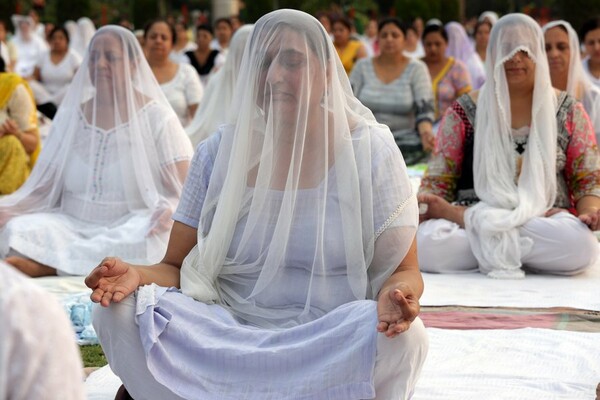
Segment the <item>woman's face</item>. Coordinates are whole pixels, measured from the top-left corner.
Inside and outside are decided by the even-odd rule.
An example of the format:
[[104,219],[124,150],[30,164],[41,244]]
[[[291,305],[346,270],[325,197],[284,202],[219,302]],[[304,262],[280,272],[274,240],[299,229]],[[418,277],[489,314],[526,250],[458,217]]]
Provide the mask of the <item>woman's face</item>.
[[528,89],[533,90],[535,81],[535,64],[526,52],[522,51],[519,51],[510,59],[504,63],[504,67],[506,78],[509,88]]
[[568,35],[563,28],[558,26],[545,31],[545,47],[552,81],[557,81],[557,79],[563,79],[568,76],[570,59],[571,54]]
[[[318,109],[324,96],[326,84],[323,60],[312,51],[301,34],[289,29],[285,29],[277,36],[264,56],[259,79],[258,104],[267,114],[271,114],[278,121],[291,124],[297,122],[300,113]],[[308,107],[307,111],[302,109]]]
[[370,19],[365,30],[365,35],[369,38],[373,38],[377,36],[378,34],[378,26],[377,21]]
[[172,49],[173,45],[172,31],[169,26],[163,22],[157,22],[151,26],[145,38],[145,46],[148,56],[167,59]]
[[62,31],[55,31],[50,40],[50,47],[51,51],[58,52],[66,52],[68,49],[68,43],[67,39],[65,35]]
[[447,43],[441,33],[437,32],[430,32],[423,38],[423,42],[425,54],[427,61],[436,62],[442,61],[445,57]]
[[350,37],[350,31],[343,23],[339,22],[335,22],[333,25],[333,31],[332,31],[334,38],[334,43],[336,43],[336,45],[344,45],[349,41]]
[[475,39],[476,47],[479,49],[486,49],[488,45],[490,33],[491,30],[489,25],[487,24],[482,24],[480,25],[479,25],[476,32],[475,33]]
[[389,23],[384,25],[378,35],[379,41],[379,46],[381,54],[396,54],[403,51],[405,46],[405,39],[404,35],[402,31],[398,26],[393,23]]
[[215,30],[215,35],[219,43],[224,44],[229,44],[230,41],[233,34],[233,31],[231,26],[225,22],[221,21],[216,25]]
[[211,42],[213,38],[213,35],[208,31],[204,29],[200,29],[197,33],[196,38],[196,43],[199,49],[207,49],[210,45]]
[[593,30],[588,32],[585,36],[584,40],[584,44],[586,52],[595,63],[600,63],[600,28]]
[[120,38],[110,33],[105,33],[96,36],[93,40],[89,52],[89,75],[92,82],[97,91],[98,95],[105,96],[107,95],[112,96],[116,90],[126,88],[125,68],[130,67],[126,64],[122,44]]

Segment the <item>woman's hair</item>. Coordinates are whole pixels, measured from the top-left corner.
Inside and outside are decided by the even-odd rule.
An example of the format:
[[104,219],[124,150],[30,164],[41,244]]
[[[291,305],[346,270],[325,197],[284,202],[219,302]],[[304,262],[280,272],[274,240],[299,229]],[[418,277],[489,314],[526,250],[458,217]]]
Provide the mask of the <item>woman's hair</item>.
[[67,31],[64,27],[60,26],[57,26],[53,28],[48,35],[48,41],[51,41],[56,33],[58,32],[62,32],[64,35],[68,44],[70,43],[70,39],[69,35]]
[[598,29],[600,29],[600,16],[596,16],[592,18],[583,23],[583,24],[580,30],[580,42],[583,43],[585,42],[585,38],[587,34],[591,31]]
[[337,18],[332,21],[332,28],[336,23],[340,23],[343,25],[350,31],[352,31],[353,25],[353,23],[347,18],[343,16],[338,16]]
[[407,25],[400,21],[398,18],[394,17],[387,17],[379,21],[378,26],[378,31],[381,31],[386,25],[391,24],[392,24],[399,28],[402,32],[404,36],[406,36],[407,30]]
[[[1,73],[5,72],[6,68],[6,66],[3,58],[1,56],[0,58],[0,73]],[[5,44],[0,43],[0,48]]]
[[212,27],[210,25],[206,24],[200,24],[196,27],[196,31],[198,32],[202,30],[209,32],[210,34],[214,36],[214,32]]
[[483,19],[485,20],[478,21],[475,26],[474,30],[474,34],[477,34],[479,28],[484,25],[487,25],[491,32],[492,26],[491,22],[487,19]]
[[423,32],[422,39],[424,41],[426,36],[431,33],[436,33],[434,32],[440,33],[446,43],[448,43],[448,36],[446,31],[444,27],[437,24],[431,24],[426,26]]
[[159,23],[163,23],[167,25],[171,33],[171,43],[174,44],[176,40],[176,32],[175,27],[171,24],[165,19],[161,18],[157,18],[150,21],[145,24],[144,29],[144,39],[147,39],[148,34],[150,30],[155,24]]

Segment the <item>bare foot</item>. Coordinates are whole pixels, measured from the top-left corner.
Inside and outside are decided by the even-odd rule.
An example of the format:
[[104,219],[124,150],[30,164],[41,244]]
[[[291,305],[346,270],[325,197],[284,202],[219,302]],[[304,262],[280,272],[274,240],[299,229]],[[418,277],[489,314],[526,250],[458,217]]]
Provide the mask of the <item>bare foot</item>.
[[20,257],[12,256],[5,259],[6,262],[14,267],[23,273],[31,277],[35,277],[50,276],[56,275],[56,269],[50,267],[29,259]]

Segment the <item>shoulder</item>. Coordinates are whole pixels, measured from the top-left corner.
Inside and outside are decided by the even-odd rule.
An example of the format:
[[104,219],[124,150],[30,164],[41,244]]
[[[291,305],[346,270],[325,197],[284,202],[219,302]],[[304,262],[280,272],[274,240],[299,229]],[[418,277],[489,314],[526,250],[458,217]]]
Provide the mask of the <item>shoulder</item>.
[[197,75],[197,73],[193,66],[189,64],[185,63],[180,63],[179,66],[178,70],[178,74],[186,78]]
[[373,58],[367,57],[368,58],[364,58],[357,60],[354,66],[353,71],[354,72],[355,70],[361,72],[371,67],[373,62]]

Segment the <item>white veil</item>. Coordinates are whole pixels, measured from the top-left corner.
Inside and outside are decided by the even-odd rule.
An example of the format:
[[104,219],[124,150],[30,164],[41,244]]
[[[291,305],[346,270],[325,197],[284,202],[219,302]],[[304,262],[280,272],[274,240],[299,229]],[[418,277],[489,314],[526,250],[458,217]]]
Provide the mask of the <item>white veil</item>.
[[448,46],[446,52],[446,56],[451,56],[461,61],[467,66],[474,89],[479,89],[485,81],[485,73],[483,63],[477,55],[474,47],[464,27],[459,22],[450,22],[445,25],[445,29],[448,35]]
[[[355,300],[375,297],[384,282],[404,258],[416,232],[418,211],[403,159],[388,128],[377,123],[372,113],[353,96],[349,81],[328,35],[317,19],[299,10],[278,10],[263,16],[255,25],[245,50],[228,125],[220,128],[220,140],[201,213],[197,245],[183,262],[180,287],[184,293],[202,301],[219,301],[240,318],[262,327],[286,327],[313,320],[342,304]],[[204,144],[219,137],[213,134]]]
[[74,43],[77,47],[75,50],[83,57],[88,46],[90,42],[96,31],[96,27],[90,18],[86,17],[82,17],[77,20],[77,24],[78,40]]
[[[131,32],[116,26],[106,26],[99,30],[93,38],[90,47],[68,90],[52,124],[51,130],[31,175],[18,191],[0,199],[0,227],[11,217],[27,213],[54,213],[75,215],[81,220],[108,225],[116,221],[110,216],[141,210],[162,214],[174,211],[180,195],[187,166],[193,152],[189,141],[156,80],[137,41]],[[120,198],[106,198],[100,190],[113,180],[123,181],[123,187],[117,191]],[[168,231],[149,240],[159,239],[162,243],[149,246],[149,251],[162,252],[166,246]],[[119,214],[116,205],[126,208]]]
[[588,75],[584,70],[579,49],[580,45],[577,33],[569,23],[563,20],[558,20],[546,24],[543,28],[544,33],[553,28],[561,26],[566,30],[568,35],[570,52],[569,69],[567,87],[567,92],[582,103],[592,122],[597,139],[600,138],[600,89],[591,82]]
[[[491,31],[485,64],[487,80],[479,94],[475,125],[473,174],[475,192],[482,201],[465,211],[465,224],[471,247],[478,261],[481,271],[495,278],[521,278],[525,275],[521,269],[521,256],[532,248],[532,240],[519,235],[518,228],[534,216],[541,216],[553,205],[556,194],[556,156],[557,136],[556,115],[557,99],[551,84],[542,31],[538,24],[531,18],[523,14],[510,14],[499,19]],[[530,130],[526,149],[523,156],[522,170],[516,183],[516,165],[511,127],[510,98],[503,64],[520,51],[526,52],[535,63],[535,79]]]
[[231,111],[231,107],[236,83],[240,71],[240,66],[245,46],[248,38],[253,28],[253,24],[246,24],[236,31],[232,38],[225,63],[210,79],[204,92],[203,99],[190,124],[185,128],[194,146],[216,131],[219,125],[225,122],[227,113]]

